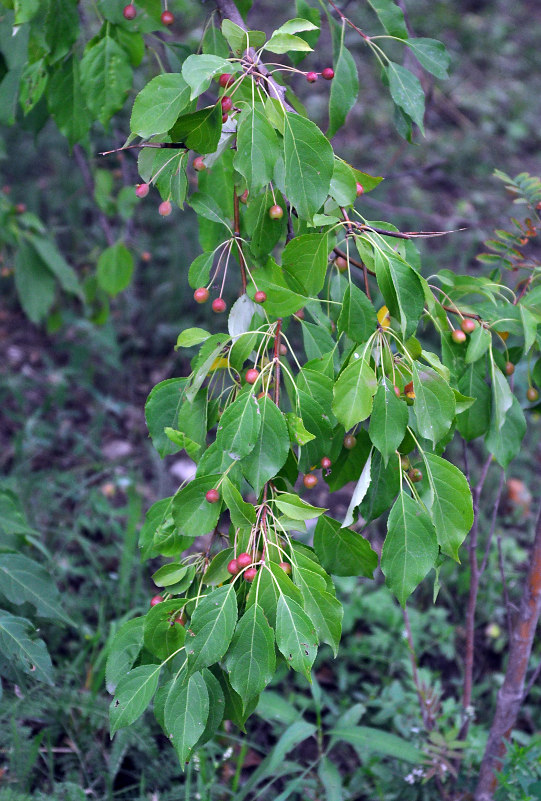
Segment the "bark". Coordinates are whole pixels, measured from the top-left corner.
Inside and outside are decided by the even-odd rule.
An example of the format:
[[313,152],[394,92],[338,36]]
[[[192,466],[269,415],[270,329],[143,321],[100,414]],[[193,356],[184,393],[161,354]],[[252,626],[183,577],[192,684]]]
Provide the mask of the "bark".
[[507,669],[503,685],[498,693],[496,709],[482,763],[475,795],[475,801],[492,801],[497,783],[495,772],[500,769],[506,744],[515,725],[524,696],[526,673],[531,653],[535,633],[541,610],[541,513],[537,519],[535,535],[528,572],[518,614],[514,622]]

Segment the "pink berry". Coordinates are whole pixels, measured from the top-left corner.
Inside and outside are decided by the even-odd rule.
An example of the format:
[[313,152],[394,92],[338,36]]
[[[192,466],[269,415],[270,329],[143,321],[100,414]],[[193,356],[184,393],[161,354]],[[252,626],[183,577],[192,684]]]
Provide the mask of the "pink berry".
[[200,287],[195,290],[193,295],[194,299],[197,303],[202,304],[207,301],[209,297],[209,290],[203,287]]
[[363,185],[359,182],[357,182],[356,185],[356,196],[359,197],[364,193],[364,189]]
[[168,201],[163,201],[159,206],[158,211],[161,216],[168,216],[171,214],[172,210],[172,204]]
[[259,372],[256,368],[251,368],[246,371],[245,378],[246,382],[250,384],[254,384],[257,380],[259,376]]
[[333,69],[329,67],[324,69],[323,70],[321,74],[324,79],[329,81],[333,79],[335,74]]
[[174,22],[174,16],[171,11],[165,10],[161,15],[161,20],[164,25],[169,26],[173,24]]
[[275,204],[269,209],[269,217],[274,220],[277,219],[281,219],[283,216],[283,210],[279,205]]
[[329,457],[325,456],[321,458],[321,467],[324,469],[328,469],[330,468],[332,463]]
[[258,290],[254,295],[254,301],[261,304],[265,302],[267,300],[267,296],[265,292],[261,290]]
[[239,571],[239,567],[236,559],[232,559],[228,564],[227,567],[228,572],[232,575],[236,575]]
[[252,567],[245,570],[244,574],[244,578],[246,582],[252,583],[255,578],[257,574],[257,569]]
[[164,599],[161,595],[156,595],[151,599],[150,604],[150,606],[153,607],[160,603],[162,603]]
[[233,103],[232,99],[228,96],[223,96],[221,99],[222,112],[225,113],[229,112],[232,108],[233,107]]
[[212,303],[212,310],[216,313],[221,313],[225,311],[227,307],[227,303],[220,297],[215,299]]
[[309,83],[313,83],[317,81],[318,80],[318,76],[316,72],[308,72],[306,75],[306,79]]
[[137,184],[135,191],[136,196],[139,198],[143,198],[147,196],[149,192],[150,187],[148,183]]
[[213,489],[208,490],[205,497],[208,503],[217,503],[220,499],[220,495],[218,490],[214,488],[211,488]]
[[130,3],[125,6],[123,10],[123,15],[125,19],[130,21],[135,18],[137,13],[136,9],[134,5]]
[[226,88],[232,84],[233,82],[234,84],[234,79],[232,75],[227,73],[225,73],[219,76],[219,84],[222,88]]
[[280,564],[279,562],[279,567],[288,575],[292,574],[291,573],[291,566],[290,564],[285,562],[281,562]]
[[193,163],[193,168],[197,171],[202,171],[206,169],[206,166],[204,162],[203,157],[199,156],[198,156],[194,158]]
[[248,552],[243,552],[237,556],[237,563],[240,569],[249,567],[253,561],[252,557]]

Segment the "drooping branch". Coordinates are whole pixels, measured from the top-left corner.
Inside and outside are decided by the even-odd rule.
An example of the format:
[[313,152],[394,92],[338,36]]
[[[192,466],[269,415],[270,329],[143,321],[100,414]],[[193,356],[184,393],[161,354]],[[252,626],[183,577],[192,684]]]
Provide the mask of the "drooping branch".
[[500,767],[506,744],[516,723],[517,718],[524,697],[525,679],[536,629],[541,612],[541,512],[537,518],[534,542],[531,553],[531,557],[518,614],[514,622],[512,638],[510,644],[508,663],[503,684],[498,693],[496,709],[482,762],[477,786],[474,797],[476,801],[492,801],[497,781],[495,773]]

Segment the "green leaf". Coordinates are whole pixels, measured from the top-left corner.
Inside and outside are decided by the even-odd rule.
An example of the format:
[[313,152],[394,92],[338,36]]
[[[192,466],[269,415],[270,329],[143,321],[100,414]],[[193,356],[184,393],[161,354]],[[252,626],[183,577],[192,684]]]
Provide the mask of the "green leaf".
[[356,286],[351,282],[347,287],[343,299],[341,312],[337,322],[337,326],[339,333],[345,333],[353,342],[361,343],[366,341],[376,328],[377,322],[376,313],[374,307],[365,294]]
[[342,782],[342,778],[339,770],[328,757],[323,756],[318,765],[318,777],[324,789],[326,801],[344,801],[344,790]]
[[406,740],[391,733],[370,727],[355,726],[331,729],[329,733],[336,740],[349,743],[365,757],[366,752],[374,751],[381,754],[418,765],[424,762],[425,754]]
[[31,639],[31,634],[34,630],[32,624],[24,618],[15,616],[4,610],[0,610],[0,649],[3,659],[7,659],[15,668],[20,668],[25,673],[30,675],[35,679],[50,685],[54,685],[53,676],[53,667],[45,643],[39,639]]
[[213,153],[217,150],[222,130],[222,111],[220,102],[205,108],[180,116],[168,132],[173,142],[182,143],[188,148],[202,154]]
[[341,159],[335,156],[333,173],[329,193],[339,206],[352,206],[356,198],[356,177],[352,167]]
[[223,584],[229,579],[231,575],[227,570],[227,566],[229,562],[234,556],[234,548],[226,548],[218,553],[212,560],[209,566],[203,576],[203,582],[208,585],[213,586]]
[[458,380],[458,387],[459,391],[476,399],[474,405],[457,415],[457,428],[462,437],[469,441],[485,434],[489,428],[491,413],[491,390],[485,380],[485,372],[483,363],[479,362],[470,365],[463,371]]
[[297,292],[293,292],[286,284],[282,270],[276,263],[270,260],[269,265],[263,270],[257,270],[256,277],[258,289],[266,292],[267,296],[265,303],[265,308],[268,313],[277,316],[285,317],[294,313],[305,305],[307,297]]
[[344,39],[346,24],[343,20],[338,57],[335,61],[335,75],[331,85],[329,108],[329,127],[327,131],[327,138],[332,138],[339,129],[344,125],[347,115],[355,104],[359,91],[359,83],[356,64],[354,58],[344,44]]
[[302,291],[307,295],[317,295],[323,287],[327,268],[329,247],[327,234],[303,234],[294,238],[285,246],[282,256],[282,265],[286,275],[290,275],[295,283],[299,283]]
[[360,514],[367,524],[378,517],[389,508],[400,489],[400,462],[398,458],[391,458],[386,467],[380,454],[377,450],[373,455],[371,467],[371,482],[360,508]]
[[173,499],[172,508],[174,522],[184,536],[196,537],[212,531],[216,525],[220,514],[221,503],[209,503],[205,496],[208,490],[216,487],[220,477],[216,475],[208,475],[199,478],[195,478],[182,489],[177,492]]
[[524,414],[517,399],[513,396],[511,406],[507,412],[503,425],[499,428],[493,419],[485,440],[485,444],[488,450],[503,468],[507,469],[512,460],[517,456],[521,449],[524,436],[527,428]]
[[168,587],[177,583],[184,577],[187,572],[188,568],[186,565],[179,563],[169,563],[161,567],[153,574],[152,579],[157,586],[162,587]]
[[399,6],[392,0],[367,0],[376,13],[381,23],[389,35],[406,40],[408,39],[408,34],[403,12]]
[[368,361],[356,351],[352,356],[349,364],[340,375],[333,388],[334,399],[332,405],[332,410],[338,419],[348,430],[369,416],[372,410],[373,398],[377,389],[377,382],[375,374]]
[[277,54],[282,54],[290,52],[309,52],[313,50],[308,43],[302,38],[291,34],[275,32],[266,43],[264,49]]
[[372,450],[369,454],[360,476],[357,482],[350,501],[344,520],[342,524],[342,528],[349,526],[354,522],[354,515],[355,511],[361,504],[367,492],[371,482],[371,472]]
[[218,425],[216,441],[220,449],[236,462],[251,453],[258,443],[262,420],[260,406],[252,392],[248,390],[241,394],[224,412]]
[[144,644],[146,649],[159,659],[164,660],[171,656],[181,649],[185,641],[186,631],[183,625],[175,621],[184,602],[178,599],[173,599],[168,601],[162,601],[151,608],[147,613],[144,620]]
[[240,69],[237,64],[215,55],[207,54],[195,54],[190,56],[183,62],[182,71],[182,77],[191,89],[190,101],[196,98],[209,88],[212,78],[223,73],[230,73]]
[[237,624],[232,642],[227,654],[225,663],[230,679],[231,685],[243,700],[244,705],[255,696],[260,694],[273,677],[276,665],[274,642],[274,633],[267,621],[261,607],[256,603],[248,608]]
[[301,218],[309,220],[319,209],[327,197],[334,168],[334,156],[332,148],[328,140],[313,122],[292,112],[287,112],[284,116],[285,123],[284,134],[285,192],[290,202]]
[[210,252],[205,252],[196,257],[191,264],[188,273],[188,280],[191,287],[195,289],[206,286],[209,282],[211,269],[212,269],[214,257],[214,251]]
[[272,628],[276,628],[276,615],[278,599],[283,595],[295,601],[298,605],[302,605],[302,596],[299,590],[278,564],[267,561],[263,567],[259,570],[250,590],[246,603],[247,608],[257,602],[261,607]]
[[231,522],[235,528],[245,527],[254,525],[256,521],[256,513],[253,505],[244,501],[241,494],[228,478],[224,477],[221,485],[224,501],[230,513]]
[[274,499],[274,503],[278,509],[284,513],[289,518],[297,520],[308,520],[319,516],[326,511],[324,508],[316,507],[302,500],[299,496],[288,493],[282,493]]
[[482,357],[490,347],[492,340],[490,332],[480,324],[472,333],[469,338],[465,358],[466,363],[470,364],[476,361]]
[[17,606],[29,601],[35,608],[37,615],[42,618],[61,621],[68,624],[73,625],[73,620],[62,610],[60,594],[47,570],[37,562],[21,554],[11,553],[2,553],[0,557],[0,595],[5,596],[9,602]]
[[109,247],[102,252],[98,261],[97,270],[97,277],[100,287],[113,297],[128,287],[131,281],[134,268],[133,256],[123,243],[119,242],[114,245]]
[[105,675],[107,688],[112,693],[118,683],[129,671],[132,667],[143,646],[143,639],[144,617],[138,617],[124,623],[117,631],[110,645],[108,650]]
[[56,285],[55,278],[34,249],[26,241],[22,239],[15,255],[15,284],[19,300],[26,315],[32,322],[37,324],[46,316],[52,305],[55,297]]
[[132,670],[120,680],[116,688],[115,696],[110,705],[109,711],[111,738],[119,729],[129,726],[137,720],[149,705],[157,688],[161,665],[150,664],[137,667]]
[[472,499],[470,489],[465,476],[456,466],[435,454],[425,453],[423,457],[427,481],[426,490],[424,482],[421,498],[428,510],[436,531],[438,542],[443,553],[458,561],[458,549],[470,530],[474,520]]
[[319,641],[327,643],[332,649],[335,657],[336,657],[340,640],[343,611],[342,605],[332,594],[327,591],[327,586],[324,578],[313,571],[294,566],[294,579],[302,594],[304,610],[314,625]]
[[130,125],[132,132],[143,138],[148,138],[153,135],[163,133],[172,128],[180,114],[188,105],[190,97],[190,89],[182,75],[174,73],[164,73],[153,78],[139,93],[135,99],[131,116]]
[[215,25],[211,24],[206,27],[206,29],[203,37],[202,46],[202,52],[220,56],[226,59],[229,55],[229,48],[228,44],[220,30]]
[[250,47],[258,49],[263,46],[267,38],[264,32],[260,31],[246,31],[228,19],[224,19],[222,26],[222,32],[229,44],[232,50],[236,56],[242,56],[245,51]]
[[419,433],[424,437],[432,441],[434,445],[441,440],[450,429],[456,410],[456,404],[453,392],[445,380],[436,372],[429,367],[419,366],[413,363],[412,370],[415,395],[414,408]]
[[60,64],[51,77],[47,94],[47,101],[50,112],[59,130],[67,138],[71,147],[85,138],[90,128],[92,120],[85,103],[80,80],[79,67],[79,59],[70,56],[64,63]]
[[[246,479],[254,489],[257,495],[261,492],[265,483],[276,475],[285,462],[289,452],[290,445],[288,429],[283,414],[269,397],[264,396],[257,402],[260,427],[253,449],[242,459],[241,468]],[[222,422],[225,416],[224,412]]]
[[387,534],[383,547],[381,559],[381,568],[386,578],[386,583],[404,608],[409,596],[434,565],[438,555],[438,546],[436,534],[433,524],[428,515],[419,504],[403,491],[402,491],[391,510],[387,525]]
[[363,576],[372,578],[377,565],[377,554],[372,549],[368,541],[358,533],[343,527],[338,521],[326,516],[320,516],[316,526],[314,536],[314,548],[323,567],[330,573],[341,576]]
[[397,319],[400,323],[404,339],[408,339],[415,331],[424,308],[424,293],[420,278],[414,269],[408,264],[397,257],[376,251],[375,265],[378,285],[391,315]]
[[419,80],[414,74],[404,67],[391,61],[390,61],[385,69],[389,84],[391,96],[396,105],[404,111],[419,127],[422,133],[424,133],[424,125],[423,125],[425,105],[425,98],[423,90]]
[[288,596],[281,594],[278,600],[276,614],[276,640],[278,648],[285,658],[287,663],[295,670],[304,674],[310,681],[310,671],[317,652],[318,638],[313,624],[300,605]]
[[428,38],[413,38],[407,40],[406,44],[412,51],[420,63],[428,72],[441,79],[447,79],[450,61],[450,57],[445,47],[442,42]]
[[277,134],[266,118],[257,108],[251,107],[248,112],[242,115],[238,126],[237,139],[237,147],[234,159],[234,168],[245,177],[249,192],[254,193],[271,182],[273,178],[275,165],[280,155],[280,151]]
[[310,31],[314,31],[318,29],[318,27],[306,18],[300,18],[298,17],[293,19],[289,20],[273,32],[273,36],[278,33],[295,34],[299,32]]
[[203,677],[206,685],[209,698],[209,713],[204,732],[199,739],[196,744],[197,749],[210,740],[215,736],[224,717],[225,705],[225,696],[221,684],[211,671],[205,668],[202,672]]
[[285,417],[291,442],[301,446],[315,439],[315,435],[309,432],[304,426],[302,419],[293,413],[291,412],[286,412]]
[[[247,232],[250,237],[250,249],[256,259],[262,258],[266,259],[285,232],[287,223],[287,216],[277,220],[272,220],[268,213],[275,200],[268,186],[260,195],[248,198],[248,205],[244,219]],[[283,201],[277,196],[276,200],[279,205]],[[294,310],[298,309],[302,305],[302,301]],[[281,285],[286,286],[282,278]],[[257,280],[259,285],[259,270]]]
[[504,424],[506,417],[508,411],[511,407],[514,397],[507,380],[503,373],[496,365],[493,359],[491,359],[492,395],[492,402],[491,429],[501,429]]
[[96,43],[90,42],[86,48],[80,66],[81,85],[84,93],[87,106],[91,113],[105,126],[113,115],[122,108],[132,84],[132,71],[129,61],[129,56],[112,37],[106,35]]
[[384,381],[378,388],[375,398],[368,431],[372,442],[382,455],[385,466],[391,455],[395,453],[405,435],[409,417],[407,404],[396,396],[393,386],[388,381]]
[[224,656],[232,639],[237,619],[237,604],[234,584],[230,584],[211,591],[199,601],[192,615],[185,645],[186,652],[188,656],[188,669],[190,674],[217,662]]
[[181,766],[187,761],[193,747],[203,735],[209,714],[209,695],[206,683],[201,673],[197,672],[187,677],[183,672],[172,684],[165,701],[164,716],[165,729],[177,753]]
[[154,446],[162,459],[167,454],[175,453],[178,449],[163,432],[166,427],[177,428],[178,414],[184,399],[184,392],[187,382],[185,378],[172,378],[161,382],[154,387],[148,397],[145,406],[145,415],[147,427]]
[[175,348],[175,349],[192,347],[205,341],[211,336],[208,332],[200,328],[195,327],[193,328],[186,329],[179,334]]

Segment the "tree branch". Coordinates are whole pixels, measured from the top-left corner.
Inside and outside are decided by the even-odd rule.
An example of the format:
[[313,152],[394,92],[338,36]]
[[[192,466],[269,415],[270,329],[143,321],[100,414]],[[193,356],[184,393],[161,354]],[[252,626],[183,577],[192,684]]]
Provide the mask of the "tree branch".
[[514,623],[513,634],[510,644],[508,663],[503,685],[498,693],[496,709],[482,762],[477,786],[474,797],[476,801],[492,801],[497,783],[495,772],[501,768],[501,761],[505,751],[505,741],[509,739],[516,722],[524,696],[526,673],[531,653],[536,628],[541,612],[541,511],[536,522],[535,536],[532,548],[530,562],[522,596],[518,615]]

